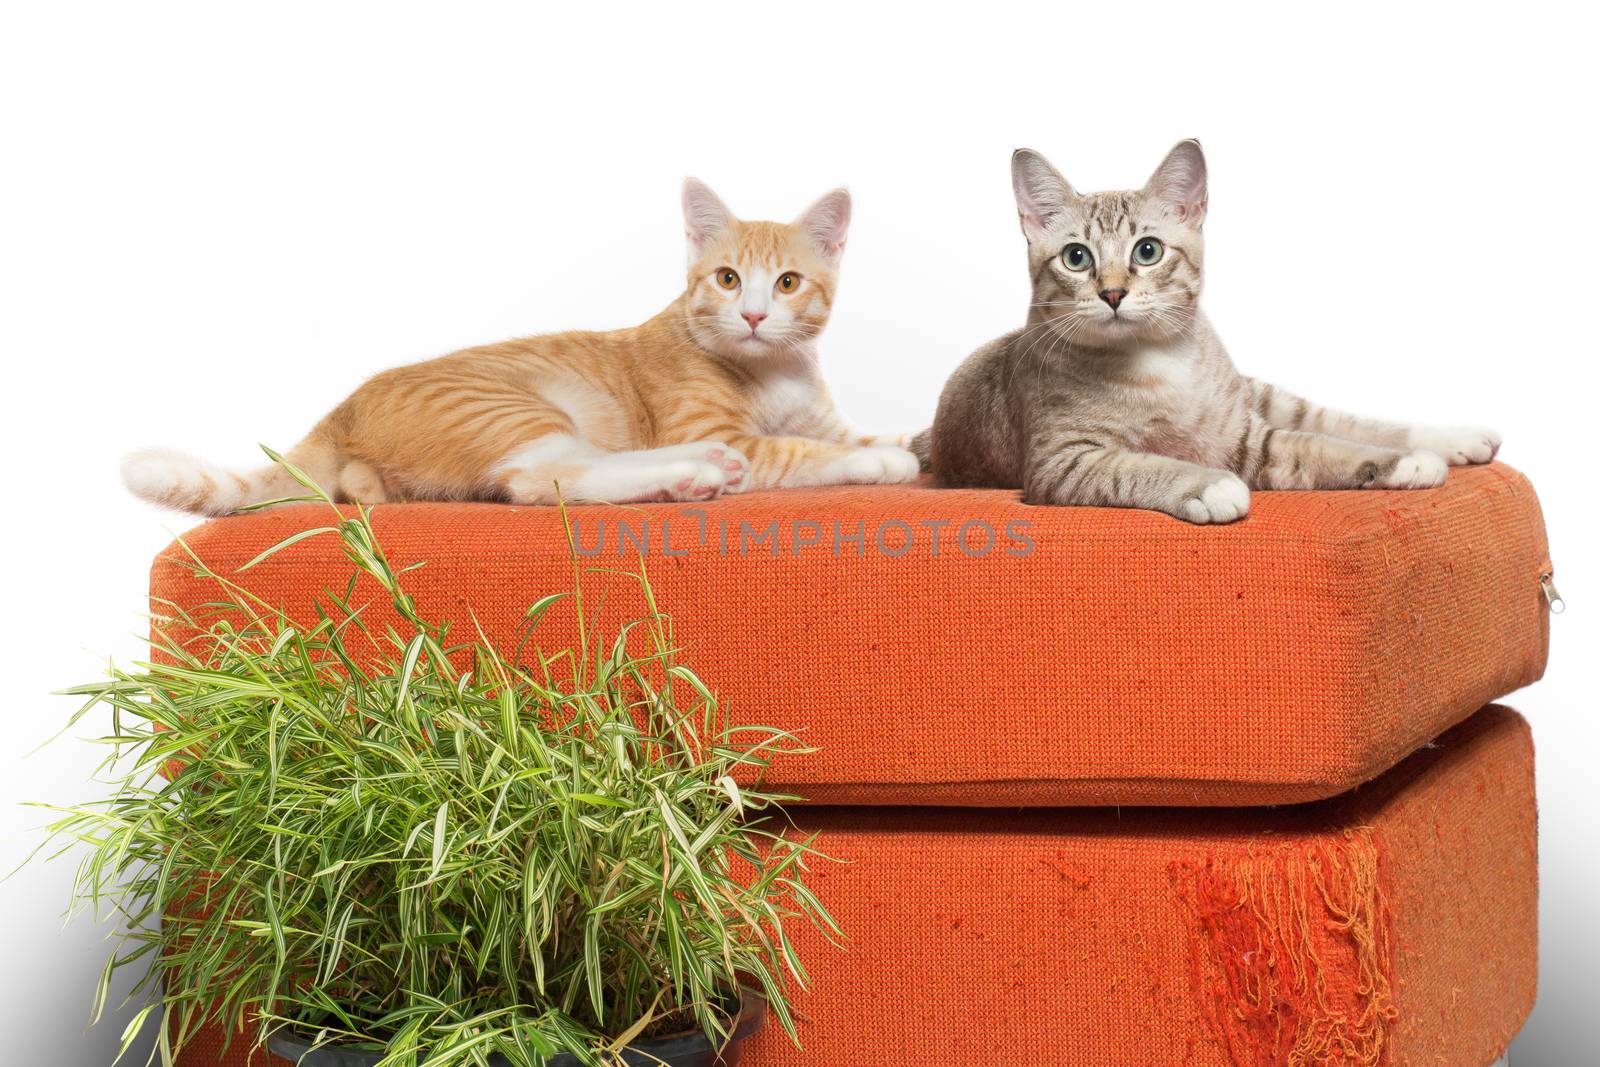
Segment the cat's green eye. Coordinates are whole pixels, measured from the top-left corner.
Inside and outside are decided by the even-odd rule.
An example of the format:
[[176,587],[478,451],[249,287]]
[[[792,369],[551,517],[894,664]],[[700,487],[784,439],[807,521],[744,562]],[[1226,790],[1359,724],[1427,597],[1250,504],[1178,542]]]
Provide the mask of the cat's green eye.
[[1164,244],[1159,240],[1152,237],[1141,238],[1135,245],[1132,256],[1133,262],[1138,265],[1147,266],[1153,265],[1161,260],[1164,250]]
[[718,283],[724,290],[732,290],[737,288],[741,282],[739,276],[735,271],[730,268],[722,268],[717,272],[716,277]]
[[1092,253],[1088,247],[1080,243],[1073,243],[1066,246],[1061,255],[1062,264],[1070,271],[1081,272],[1089,269],[1094,262]]

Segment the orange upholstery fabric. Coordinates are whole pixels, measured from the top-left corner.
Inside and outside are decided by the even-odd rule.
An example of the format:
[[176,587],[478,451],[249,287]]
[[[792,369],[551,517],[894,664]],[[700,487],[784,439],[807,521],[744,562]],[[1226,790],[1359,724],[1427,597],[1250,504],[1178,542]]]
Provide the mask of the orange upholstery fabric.
[[[793,729],[819,752],[779,767],[779,785],[819,803],[995,806],[1285,803],[1331,796],[1373,777],[1481,705],[1540,676],[1549,636],[1538,576],[1550,566],[1537,498],[1522,475],[1499,465],[1453,470],[1445,487],[1427,492],[1257,493],[1250,518],[1232,527],[1196,528],[1161,515],[1124,510],[1023,507],[1012,493],[907,487],[836,488],[733,496],[710,504],[571,508],[583,562],[603,568],[634,565],[641,543],[659,602],[673,616],[688,659],[740,720]],[[422,608],[510,643],[527,604],[572,582],[565,537],[556,509],[405,503],[376,509],[377,531],[395,562],[428,561],[407,580]],[[320,592],[343,589],[351,568],[330,537],[304,541],[239,577],[249,590],[305,619]],[[227,574],[282,538],[327,521],[326,511],[309,505],[213,521],[187,534],[188,544],[212,566]],[[175,547],[155,562],[152,595],[191,607],[215,599],[215,589],[194,580]],[[635,585],[594,574],[585,581],[612,622],[641,613]],[[570,619],[553,612],[540,626],[541,639],[557,643]],[[368,589],[356,601],[375,601],[368,621],[383,619],[384,603]]]
[[796,937],[815,990],[798,996],[803,1052],[776,1031],[762,1034],[745,1067],[830,1067],[900,1063],[1229,1067],[1305,1064],[1483,1067],[1501,1055],[1531,1008],[1536,984],[1536,846],[1531,744],[1526,725],[1513,711],[1490,707],[1364,789],[1344,798],[1283,810],[1046,810],[1012,813],[931,809],[809,808],[801,820],[843,864],[816,864],[809,880],[850,937],[847,953],[834,952],[809,930]]
[[[855,1067],[898,1064],[1004,1064],[1008,1067],[1278,1067],[1295,1063],[1377,1067],[1483,1067],[1501,1055],[1531,1008],[1536,984],[1536,845],[1531,743],[1526,725],[1513,711],[1489,707],[1365,788],[1343,798],[1285,809],[1060,809],[1013,813],[927,808],[810,808],[802,813],[802,829],[822,831],[821,846],[844,864],[816,863],[809,879],[849,936],[847,951],[834,951],[811,929],[793,928],[813,985],[796,999],[804,1050],[796,1050],[774,1026],[754,1039],[743,1067]],[[241,1048],[223,1057],[213,1033],[180,1056],[179,1067],[246,1067]],[[282,1067],[284,1061],[258,1054],[250,1064]]]

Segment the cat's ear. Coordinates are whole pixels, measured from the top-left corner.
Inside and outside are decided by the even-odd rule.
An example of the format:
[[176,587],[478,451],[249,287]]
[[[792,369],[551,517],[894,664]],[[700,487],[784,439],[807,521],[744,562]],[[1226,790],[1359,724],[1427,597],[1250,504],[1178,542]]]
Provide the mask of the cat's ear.
[[844,248],[851,216],[851,196],[845,188],[837,188],[825,194],[803,212],[794,224],[827,259],[836,260],[841,256]]
[[1040,153],[1024,148],[1015,151],[1012,158],[1013,185],[1019,217],[1023,231],[1030,243],[1042,237],[1054,219],[1064,211],[1077,199],[1077,195],[1064,177]]
[[691,256],[699,255],[710,242],[732,225],[735,217],[716,194],[705,183],[691,177],[685,179],[682,194],[685,229]]
[[1205,159],[1198,140],[1190,139],[1179,142],[1168,154],[1143,188],[1143,196],[1165,204],[1177,219],[1196,229],[1202,225],[1207,210],[1207,171]]

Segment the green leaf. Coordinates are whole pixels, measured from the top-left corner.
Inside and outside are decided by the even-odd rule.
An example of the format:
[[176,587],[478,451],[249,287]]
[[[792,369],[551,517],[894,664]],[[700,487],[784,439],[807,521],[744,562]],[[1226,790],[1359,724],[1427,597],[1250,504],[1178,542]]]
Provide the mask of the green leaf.
[[627,809],[632,806],[626,802],[610,797],[593,793],[571,793],[569,799],[592,805],[613,808]]
[[117,958],[114,951],[108,956],[96,985],[90,1016],[90,1026],[97,1024],[102,1016],[109,992],[111,981]]
[[448,801],[440,804],[435,817],[433,832],[432,863],[430,879],[436,879],[442,866],[445,853],[445,834],[448,816]]
[[337,532],[336,527],[319,527],[312,529],[302,530],[268,548],[238,568],[235,573],[240,573],[250,570],[263,561],[296,544],[309,538],[324,534]]
[[116,1058],[113,1062],[120,1062],[134,1042],[150,1016],[160,1005],[156,1003],[146,1005],[138,1011],[125,1027],[120,1038],[120,1046]]
[[405,704],[415,673],[417,664],[427,640],[426,635],[419,633],[408,643],[399,672],[399,686],[395,700],[395,708],[398,712]]
[[571,595],[567,592],[560,592],[547,595],[541,598],[528,608],[524,615],[524,619],[530,627],[536,626],[548,610],[555,604]]

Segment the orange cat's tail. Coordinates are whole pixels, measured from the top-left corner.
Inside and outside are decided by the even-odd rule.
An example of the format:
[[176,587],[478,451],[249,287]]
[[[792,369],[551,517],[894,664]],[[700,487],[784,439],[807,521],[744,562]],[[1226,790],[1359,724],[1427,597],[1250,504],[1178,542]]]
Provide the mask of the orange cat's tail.
[[[125,459],[121,470],[124,483],[137,497],[162,506],[209,516],[228,515],[243,507],[277,499],[305,495],[306,490],[279,466],[271,465],[241,474],[175,451],[151,449],[133,453]],[[287,457],[315,478],[325,478],[337,473],[337,465],[328,463],[330,449],[307,441],[290,452]]]

